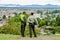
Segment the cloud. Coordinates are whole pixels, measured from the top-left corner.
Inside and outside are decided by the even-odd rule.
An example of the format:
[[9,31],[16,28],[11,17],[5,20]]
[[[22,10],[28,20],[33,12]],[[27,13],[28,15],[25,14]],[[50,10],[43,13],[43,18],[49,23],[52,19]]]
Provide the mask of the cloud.
[[16,4],[27,5],[34,4],[38,4],[42,5],[49,4],[60,5],[60,0],[1,0],[0,3],[1,4]]
[[59,1],[60,1],[60,0],[56,0]]
[[13,4],[17,3],[17,5],[20,0],[1,0],[0,3],[1,4]]

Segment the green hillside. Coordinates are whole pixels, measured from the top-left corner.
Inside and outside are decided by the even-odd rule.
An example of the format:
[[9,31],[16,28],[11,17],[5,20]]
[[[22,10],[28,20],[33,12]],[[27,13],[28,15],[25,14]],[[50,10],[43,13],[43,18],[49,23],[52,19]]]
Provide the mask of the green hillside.
[[[0,33],[9,34],[20,35],[22,33],[20,31],[21,23],[19,19],[19,15],[15,15],[17,16],[7,19],[7,24],[1,27],[0,28]],[[29,35],[29,29],[27,24],[26,29],[26,35]],[[38,30],[37,33],[39,34]]]
[[[19,19],[19,15],[15,15],[17,16],[7,19],[7,24],[1,27],[0,28],[0,33],[9,34],[20,35],[22,33],[20,31],[21,23]],[[44,27],[47,26],[46,21],[47,23],[48,19],[38,19],[39,27],[40,28],[36,28],[36,32],[39,36],[40,32],[40,30],[43,25]],[[55,26],[56,32],[59,33],[60,33],[60,26]],[[26,27],[26,32],[25,30],[26,35],[29,35],[29,29],[27,24]],[[52,23],[55,23],[54,19],[53,22],[52,20],[50,25],[56,25]],[[44,25],[45,25],[46,26],[44,26]]]

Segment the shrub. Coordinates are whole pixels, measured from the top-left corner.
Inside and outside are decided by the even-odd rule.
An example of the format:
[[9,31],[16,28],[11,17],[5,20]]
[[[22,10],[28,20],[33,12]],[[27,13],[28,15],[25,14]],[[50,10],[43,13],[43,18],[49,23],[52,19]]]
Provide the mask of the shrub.
[[[19,16],[14,16],[16,17],[10,18],[8,19],[7,24],[1,27],[0,28],[0,33],[10,34],[19,35],[22,33],[20,31],[21,23],[18,17]],[[29,27],[25,27],[27,28],[25,33],[27,34],[25,35],[29,35]],[[37,33],[39,33],[38,30]]]

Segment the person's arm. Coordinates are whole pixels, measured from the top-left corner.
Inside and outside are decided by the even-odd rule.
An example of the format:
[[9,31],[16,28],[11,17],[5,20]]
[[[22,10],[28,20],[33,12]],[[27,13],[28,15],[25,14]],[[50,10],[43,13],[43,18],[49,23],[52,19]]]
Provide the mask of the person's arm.
[[27,21],[29,24],[30,20],[30,17],[28,17]]
[[28,16],[27,20],[27,24],[28,26],[30,21],[29,20],[30,18]]
[[35,17],[35,21],[38,26],[38,22],[36,18]]

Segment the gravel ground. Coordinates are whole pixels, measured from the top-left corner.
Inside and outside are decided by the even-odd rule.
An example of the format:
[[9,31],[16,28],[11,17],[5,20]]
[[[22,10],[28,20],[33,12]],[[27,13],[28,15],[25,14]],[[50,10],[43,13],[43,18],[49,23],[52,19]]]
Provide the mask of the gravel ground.
[[13,40],[60,40],[60,36],[54,36],[56,35],[52,36],[41,36],[34,38],[36,37],[29,38],[31,37],[26,37],[16,38]]

